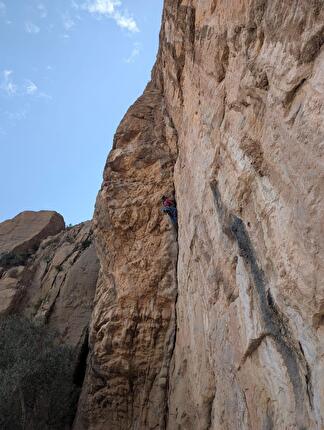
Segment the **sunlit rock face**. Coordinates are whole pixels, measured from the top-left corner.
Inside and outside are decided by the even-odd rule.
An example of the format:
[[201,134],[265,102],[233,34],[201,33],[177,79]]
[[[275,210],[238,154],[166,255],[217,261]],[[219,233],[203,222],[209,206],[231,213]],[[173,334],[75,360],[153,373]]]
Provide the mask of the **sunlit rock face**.
[[113,147],[106,164],[103,186],[98,196],[94,224],[98,254],[101,264],[101,273],[97,290],[90,335],[91,354],[87,380],[81,399],[75,428],[125,429],[164,428],[167,414],[167,401],[169,366],[174,346],[175,325],[176,277],[176,261],[177,255],[176,232],[160,210],[161,195],[173,193],[173,167],[176,156],[176,136],[167,114],[161,89],[152,82],[147,87],[143,96],[131,107],[117,131]]
[[7,253],[14,253],[22,256],[36,251],[42,240],[51,235],[55,235],[64,229],[65,225],[63,217],[55,211],[41,211],[37,212],[31,211],[26,211],[19,214],[13,218],[0,223],[0,265]]
[[63,217],[56,212],[52,211],[41,211],[37,212],[29,211],[25,211],[13,218],[0,223],[0,314],[8,313],[16,306],[17,302],[21,297],[23,288],[18,281],[25,269],[26,262],[37,250],[42,240],[46,239],[49,235],[55,235],[64,229],[65,225]]
[[21,313],[45,323],[48,327],[58,332],[61,341],[79,349],[88,340],[88,331],[94,298],[99,269],[99,264],[94,245],[91,222],[85,222],[66,230],[55,236],[51,236],[42,242],[38,251],[28,266],[29,280],[23,298],[20,303],[18,309]]
[[[323,259],[324,109],[324,1],[206,0],[165,0],[159,53],[150,84],[143,95],[128,112],[117,131],[113,148],[106,165],[103,185],[98,196],[94,225],[101,268],[91,329],[91,357],[75,429],[261,430],[322,429],[324,405],[323,333],[324,329]],[[179,237],[160,211],[160,196],[176,192],[179,216]]]
[[58,334],[59,340],[75,348],[78,352],[87,344],[89,323],[92,310],[99,268],[99,264],[94,246],[92,224],[88,222],[66,229],[63,217],[55,212],[45,211],[38,212],[24,212],[12,219],[0,224],[0,249],[2,253],[0,263],[0,315],[6,315],[16,313],[41,322]]

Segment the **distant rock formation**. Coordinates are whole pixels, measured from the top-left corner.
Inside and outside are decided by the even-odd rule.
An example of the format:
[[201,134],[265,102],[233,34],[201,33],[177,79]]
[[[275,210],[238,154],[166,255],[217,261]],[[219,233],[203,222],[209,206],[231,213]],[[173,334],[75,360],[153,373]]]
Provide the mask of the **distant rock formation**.
[[41,211],[39,212],[24,212],[11,219],[0,224],[0,315],[15,313],[36,319],[56,331],[59,335],[62,342],[67,343],[81,351],[82,346],[87,339],[87,333],[91,314],[98,275],[99,265],[93,241],[91,221],[66,229],[63,217],[55,212]]
[[[130,108],[117,131],[104,173],[104,181],[97,200],[94,226],[101,267],[90,334],[91,351],[87,375],[74,428],[94,430],[271,430],[321,430],[324,426],[323,322],[324,318],[323,224],[324,56],[324,4],[322,0],[266,1],[165,0],[158,58],[144,95]],[[177,198],[179,218],[178,236],[160,210],[160,197],[174,192]]]
[[36,212],[30,211],[26,211],[19,214],[12,219],[0,223],[0,265],[5,266],[15,263],[15,261],[11,262],[10,259],[15,257],[23,259],[37,250],[42,240],[51,235],[55,235],[64,229],[65,225],[63,217],[56,212],[50,211],[42,211]]
[[25,265],[27,261],[37,250],[42,240],[46,238],[50,235],[55,235],[64,229],[65,225],[63,217],[57,213],[52,211],[43,211],[37,212],[27,211],[21,213],[12,219],[5,221],[0,224],[0,273],[1,277],[0,282],[0,312],[4,313],[11,310],[14,307],[16,299],[20,296],[21,290],[18,279],[17,279],[24,270]]
[[[24,212],[11,219],[0,224],[0,317],[16,314],[36,321],[47,328],[56,335],[56,342],[72,347],[75,353],[73,360],[73,377],[74,387],[81,388],[85,376],[88,353],[88,333],[99,269],[99,263],[95,249],[91,222],[87,222],[71,227],[65,228],[64,218],[56,212],[43,211],[39,212]],[[37,410],[40,415],[35,418],[33,423],[43,419],[41,405]],[[72,418],[75,413],[74,409],[70,411]],[[75,405],[75,401],[71,401],[71,405]],[[50,423],[47,428],[53,428]]]

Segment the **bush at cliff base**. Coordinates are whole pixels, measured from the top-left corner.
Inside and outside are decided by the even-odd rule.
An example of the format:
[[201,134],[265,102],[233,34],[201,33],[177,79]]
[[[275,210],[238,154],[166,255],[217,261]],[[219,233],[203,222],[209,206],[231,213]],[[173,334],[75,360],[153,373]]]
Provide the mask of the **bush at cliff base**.
[[26,430],[65,429],[70,427],[77,398],[77,390],[73,383],[73,371],[74,357],[71,349],[56,344],[54,334],[50,333],[45,329],[26,319],[19,317],[0,318],[0,430]]

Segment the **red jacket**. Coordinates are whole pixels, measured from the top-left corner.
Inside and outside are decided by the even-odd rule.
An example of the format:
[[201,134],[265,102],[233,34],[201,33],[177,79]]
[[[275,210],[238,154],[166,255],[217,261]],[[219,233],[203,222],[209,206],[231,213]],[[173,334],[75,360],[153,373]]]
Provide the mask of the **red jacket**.
[[169,198],[167,198],[163,201],[163,205],[166,207],[171,207],[175,206],[175,204],[173,200]]

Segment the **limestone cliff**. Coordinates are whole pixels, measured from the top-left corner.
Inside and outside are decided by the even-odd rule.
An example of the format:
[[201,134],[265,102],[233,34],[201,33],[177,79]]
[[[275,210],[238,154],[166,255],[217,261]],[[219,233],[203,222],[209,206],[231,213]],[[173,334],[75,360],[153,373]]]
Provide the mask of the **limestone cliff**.
[[[165,0],[158,58],[144,95],[130,108],[116,133],[113,149],[106,164],[103,184],[98,196],[94,224],[101,270],[91,328],[91,359],[74,429],[109,430],[121,429],[218,430],[322,429],[324,425],[323,323],[324,319],[323,269],[324,99],[324,2],[320,0],[281,1],[251,0]],[[179,236],[160,212],[160,196],[175,191],[179,214]]]
[[90,341],[92,351],[89,371],[75,428],[139,428],[163,428],[165,424],[169,367],[175,333],[176,267],[177,249],[174,231],[162,217],[159,206],[162,193],[171,193],[173,189],[173,167],[176,156],[176,137],[173,127],[169,124],[161,91],[153,84],[149,84],[144,94],[129,111],[116,133],[113,149],[108,159],[105,171],[105,181],[98,197],[94,223],[98,255],[101,262],[101,273],[97,289],[95,306],[92,318]]

